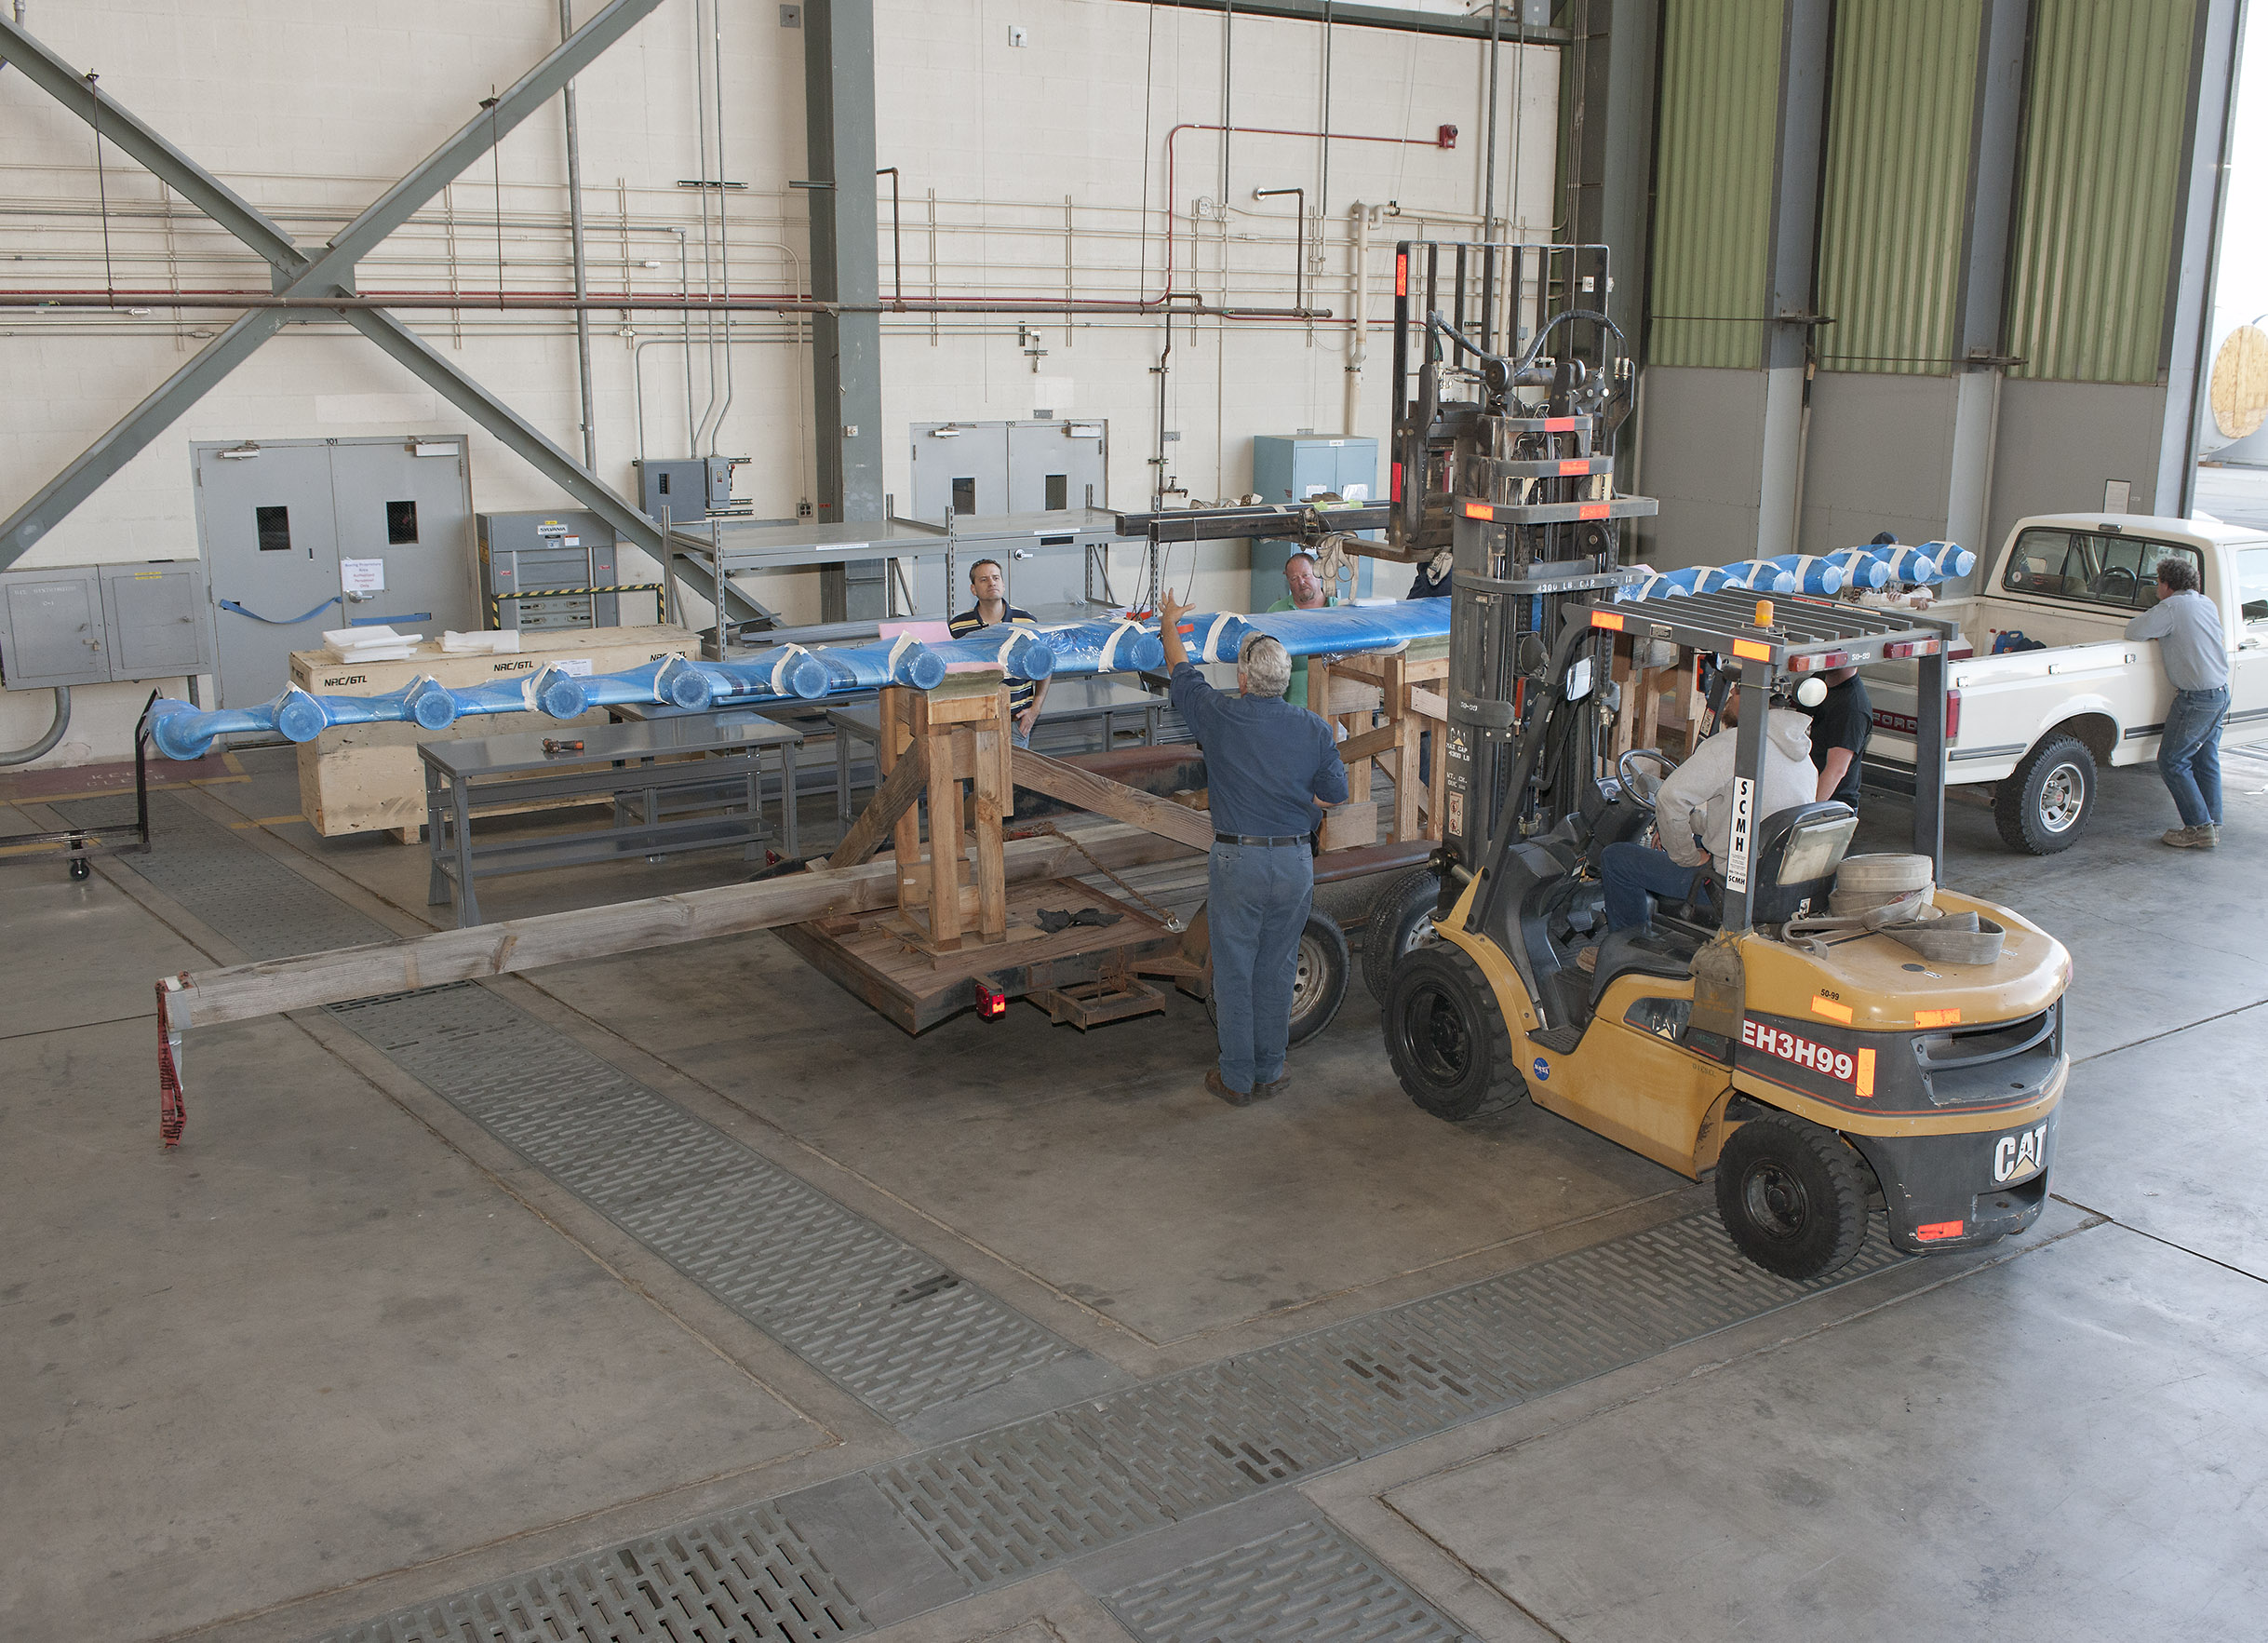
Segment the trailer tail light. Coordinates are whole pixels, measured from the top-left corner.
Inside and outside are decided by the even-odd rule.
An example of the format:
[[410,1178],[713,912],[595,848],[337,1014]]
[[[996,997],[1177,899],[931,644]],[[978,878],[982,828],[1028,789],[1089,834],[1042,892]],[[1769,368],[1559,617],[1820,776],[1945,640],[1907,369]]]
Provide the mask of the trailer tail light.
[[1838,652],[1791,656],[1786,665],[1791,672],[1828,671],[1850,665],[1849,653]]
[[1884,656],[1888,659],[1900,659],[1936,654],[1939,648],[1939,640],[1933,639],[1892,642],[1884,647]]
[[1949,688],[1945,693],[1944,738],[1949,745],[1956,740],[1960,730],[1962,693],[1959,688]]
[[995,1020],[1002,1018],[1007,1012],[1008,999],[1005,992],[979,978],[973,984],[975,990],[977,1012],[981,1019]]

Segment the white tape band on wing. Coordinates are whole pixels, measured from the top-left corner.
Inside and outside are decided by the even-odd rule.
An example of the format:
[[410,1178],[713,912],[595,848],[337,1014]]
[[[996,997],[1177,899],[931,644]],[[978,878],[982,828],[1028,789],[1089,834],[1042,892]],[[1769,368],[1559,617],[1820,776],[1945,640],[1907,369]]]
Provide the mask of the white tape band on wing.
[[1097,675],[1115,671],[1115,652],[1121,638],[1129,633],[1138,633],[1142,630],[1133,622],[1121,622],[1115,626],[1099,652],[1096,668]]
[[543,687],[552,673],[552,665],[547,663],[535,673],[523,677],[522,685],[523,701],[530,711],[537,711]]
[[784,681],[785,671],[796,658],[810,653],[801,645],[791,642],[785,645],[781,654],[771,672],[771,683],[774,694],[783,695],[789,694]]
[[888,654],[887,671],[892,679],[895,678],[900,659],[916,641],[910,633],[900,633]]
[[1215,662],[1230,659],[1222,655],[1219,647],[1223,633],[1231,617],[1227,613],[1216,613],[1206,632],[1204,642],[1200,653],[1208,659]]

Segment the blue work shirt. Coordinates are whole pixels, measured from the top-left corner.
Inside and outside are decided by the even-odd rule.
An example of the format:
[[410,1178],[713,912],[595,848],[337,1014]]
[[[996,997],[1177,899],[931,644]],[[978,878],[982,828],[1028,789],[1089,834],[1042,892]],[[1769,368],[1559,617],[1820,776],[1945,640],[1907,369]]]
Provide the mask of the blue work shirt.
[[1282,699],[1215,691],[1192,663],[1174,667],[1169,681],[1169,697],[1195,734],[1206,757],[1210,811],[1216,831],[1256,837],[1300,837],[1312,831],[1320,819],[1315,801],[1344,802],[1349,798],[1346,774],[1330,725],[1318,715]]

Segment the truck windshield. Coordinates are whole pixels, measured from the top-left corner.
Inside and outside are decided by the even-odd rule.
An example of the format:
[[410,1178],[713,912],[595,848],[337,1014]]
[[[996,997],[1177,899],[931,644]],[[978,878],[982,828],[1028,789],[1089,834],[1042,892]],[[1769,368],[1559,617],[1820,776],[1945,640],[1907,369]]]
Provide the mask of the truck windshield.
[[[2127,611],[2149,608],[2156,602],[2155,572],[2159,562],[2169,557],[2182,557],[2202,573],[2201,559],[2194,547],[2098,532],[2035,528],[2020,533],[2004,572],[2003,586],[2006,591]],[[2262,616],[2268,618],[2268,585],[2261,590]],[[2263,584],[2268,584],[2268,565],[2263,565]]]

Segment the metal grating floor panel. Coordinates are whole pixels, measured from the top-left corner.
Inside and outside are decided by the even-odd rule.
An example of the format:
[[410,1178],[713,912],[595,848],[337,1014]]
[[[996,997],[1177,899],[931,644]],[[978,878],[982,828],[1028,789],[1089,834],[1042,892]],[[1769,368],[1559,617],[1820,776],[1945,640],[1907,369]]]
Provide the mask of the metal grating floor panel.
[[[705,1122],[695,1118],[488,989],[464,983],[330,1007],[335,1018],[675,1267],[885,1418],[897,1421],[1075,1353],[1077,1349]],[[152,800],[161,847],[133,860],[135,869],[242,949],[260,957],[386,938],[389,932],[185,805],[161,793]]]
[[1324,1524],[1309,1521],[1157,1578],[1105,1595],[1103,1601],[1140,1643],[1462,1643],[1467,1635],[1346,1537]]
[[857,1609],[812,1551],[769,1506],[758,1506],[573,1558],[435,1604],[405,1609],[329,1636],[326,1643],[818,1643],[870,1629]]

